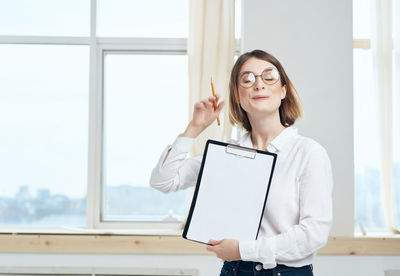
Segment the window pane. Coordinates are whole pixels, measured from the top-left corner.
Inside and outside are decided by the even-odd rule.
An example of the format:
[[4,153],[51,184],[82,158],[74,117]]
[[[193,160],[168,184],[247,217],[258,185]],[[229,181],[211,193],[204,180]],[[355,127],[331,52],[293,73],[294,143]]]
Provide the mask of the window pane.
[[150,187],[149,182],[151,172],[167,144],[173,142],[179,133],[183,132],[188,122],[188,88],[187,55],[140,55],[114,54],[110,53],[105,55],[105,78],[104,97],[105,116],[104,149],[104,198],[102,219],[106,221],[118,220],[153,221],[167,220],[169,216],[183,219],[187,212],[190,203],[191,189],[169,194],[164,194]]
[[383,206],[383,197],[380,176],[380,140],[378,134],[380,131],[380,126],[377,102],[379,102],[379,96],[373,87],[373,79],[372,50],[354,49],[354,132],[355,182],[355,226],[358,230],[358,224],[362,224],[365,229],[370,231],[379,230],[386,230],[385,220]]
[[372,6],[371,0],[353,0],[353,38],[358,39],[370,39],[371,37],[371,30],[372,26],[371,19],[371,10]]
[[98,36],[109,37],[174,37],[179,38],[188,36],[188,27],[189,1],[179,0],[171,0],[167,1],[161,0],[135,1],[127,0],[98,0]]
[[90,16],[90,1],[88,0],[9,0],[0,0],[0,35],[29,35],[48,36],[52,35],[57,36],[89,36]]
[[53,226],[85,226],[87,169],[88,134],[88,68],[89,50],[87,46],[10,45],[0,45],[0,127],[1,131],[0,140],[0,215],[0,225]]

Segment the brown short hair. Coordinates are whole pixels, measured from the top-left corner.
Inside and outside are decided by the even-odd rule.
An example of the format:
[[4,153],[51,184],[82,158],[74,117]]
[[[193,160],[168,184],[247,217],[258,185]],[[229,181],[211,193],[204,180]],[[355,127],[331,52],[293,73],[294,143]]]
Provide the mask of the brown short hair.
[[297,92],[282,66],[280,62],[272,55],[262,50],[253,50],[253,51],[242,54],[237,60],[232,70],[230,79],[229,90],[230,90],[229,97],[229,117],[230,121],[233,125],[236,124],[251,133],[252,128],[245,110],[241,107],[239,102],[238,81],[241,68],[246,61],[253,57],[259,59],[272,63],[278,70],[280,77],[281,86],[286,85],[286,97],[281,102],[279,109],[280,120],[282,125],[286,127],[293,125],[296,120],[303,115],[301,104]]

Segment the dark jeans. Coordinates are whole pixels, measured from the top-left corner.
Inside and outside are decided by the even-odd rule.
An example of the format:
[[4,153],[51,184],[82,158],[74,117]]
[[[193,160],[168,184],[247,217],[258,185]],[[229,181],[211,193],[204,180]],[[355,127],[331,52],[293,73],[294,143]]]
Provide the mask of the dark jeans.
[[283,265],[278,264],[275,268],[269,269],[263,269],[262,264],[254,262],[240,261],[235,261],[229,262],[225,261],[223,266],[221,270],[220,276],[313,276],[313,269],[312,265],[308,265],[301,267],[290,267]]

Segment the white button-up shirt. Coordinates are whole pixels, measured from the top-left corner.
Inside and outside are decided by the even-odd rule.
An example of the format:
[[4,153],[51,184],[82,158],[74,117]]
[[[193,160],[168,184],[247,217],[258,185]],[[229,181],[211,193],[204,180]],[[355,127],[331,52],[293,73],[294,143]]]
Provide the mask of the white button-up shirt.
[[[316,253],[320,249],[326,244],[331,226],[332,218],[332,190],[333,182],[330,161],[326,151],[322,146],[312,139],[299,135],[296,128],[292,126],[285,129],[268,145],[266,150],[278,154],[269,193],[260,229],[258,240],[239,240],[239,249],[242,260],[262,263],[265,269],[275,267],[277,263],[295,267],[311,264]],[[165,193],[194,186],[196,183],[202,159],[202,154],[190,158],[186,158],[196,139],[178,136],[174,143],[165,149],[157,165],[153,170],[150,181],[151,186]],[[246,133],[238,141],[232,140],[227,142],[254,149],[250,134]],[[168,157],[163,165],[163,160],[170,149]]]

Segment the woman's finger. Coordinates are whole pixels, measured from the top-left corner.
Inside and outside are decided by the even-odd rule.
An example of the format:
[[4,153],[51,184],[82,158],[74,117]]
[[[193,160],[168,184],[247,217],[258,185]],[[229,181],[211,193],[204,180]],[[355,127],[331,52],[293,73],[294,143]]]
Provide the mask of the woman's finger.
[[208,99],[208,103],[214,107],[214,102],[218,102],[215,97],[211,96],[213,97],[211,97]]
[[213,102],[210,101],[206,99],[206,100],[201,101],[204,103],[204,104],[206,108],[209,108],[213,106]]
[[218,105],[217,110],[215,111],[220,112],[222,110],[225,103],[225,102],[223,99]]
[[216,245],[220,244],[223,240],[216,240],[210,239],[209,242],[209,244],[214,245]]
[[203,107],[207,109],[208,107],[207,101],[204,100],[202,101],[201,102],[203,106]]
[[197,102],[194,107],[196,109],[203,109],[204,107],[203,103],[201,102]]
[[214,110],[218,110],[219,106],[218,101],[219,101],[217,97],[212,96],[208,98],[208,99],[210,103],[215,109],[214,102],[214,100],[217,104],[217,108]]
[[214,249],[214,247],[209,245],[209,246],[206,247],[207,252],[208,251],[215,252]]

